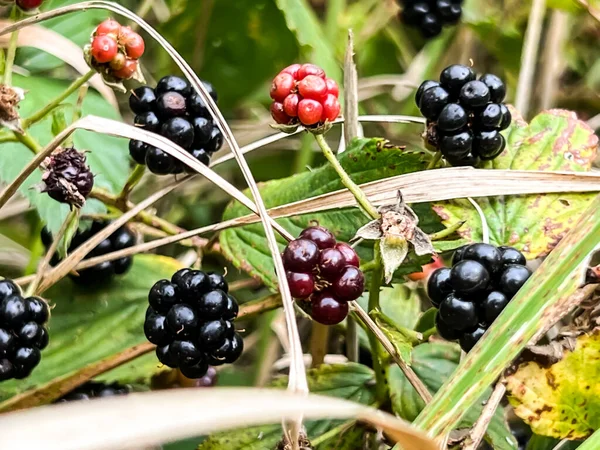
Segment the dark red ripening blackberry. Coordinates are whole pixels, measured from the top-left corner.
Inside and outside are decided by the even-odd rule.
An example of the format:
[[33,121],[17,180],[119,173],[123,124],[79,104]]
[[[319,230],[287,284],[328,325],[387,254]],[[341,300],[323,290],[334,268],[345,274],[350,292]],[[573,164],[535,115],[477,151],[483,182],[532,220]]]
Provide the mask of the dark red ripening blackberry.
[[38,297],[31,297],[23,298],[19,287],[11,280],[5,279],[0,281],[0,382],[12,379],[22,379],[27,377],[39,363],[41,358],[41,351],[48,345],[49,337],[46,326],[49,316],[49,308],[45,301]]
[[182,374],[189,378],[203,378],[209,369],[209,364],[213,366],[233,362],[241,355],[243,348],[243,340],[236,331],[232,322],[238,315],[238,305],[234,298],[228,294],[228,284],[223,276],[213,272],[207,273],[186,268],[176,272],[170,280],[160,280],[155,283],[148,295],[150,306],[146,314],[144,331],[149,341],[157,345],[156,354],[160,362],[172,368],[179,368]]
[[283,260],[287,273],[287,279],[291,294],[294,298],[311,302],[310,312],[311,316],[315,321],[328,325],[337,324],[345,318],[348,312],[347,302],[355,300],[364,292],[364,276],[359,267],[359,259],[354,249],[346,243],[336,241],[335,236],[328,230],[321,226],[312,226],[302,231],[299,238],[290,242],[286,247],[283,254]]
[[[129,100],[131,110],[136,114],[134,121],[135,125],[159,134],[188,151],[194,158],[205,165],[209,164],[211,155],[222,147],[223,143],[222,133],[215,125],[204,101],[190,86],[185,79],[175,76],[167,76],[160,80],[155,89],[148,86],[143,86],[133,90]],[[159,148],[148,145],[140,141],[131,140],[130,145],[130,155],[137,164],[146,165],[151,172],[160,175],[179,174],[185,170],[193,174],[193,170]],[[203,83],[215,101],[218,96],[210,83]]]
[[[506,86],[496,75],[484,74],[478,81],[472,68],[463,65],[455,64],[445,68],[440,75],[440,81],[425,80],[417,90],[415,100],[423,116],[428,119],[425,141],[439,150],[446,161],[453,166],[476,166],[482,161],[494,160],[503,152],[506,146],[505,138],[499,133],[510,125],[512,118],[509,110],[502,102],[506,93]],[[437,0],[444,2],[448,4],[448,0]]]
[[428,281],[428,294],[434,306],[439,307],[439,311],[436,317],[436,326],[440,335],[447,340],[459,340],[462,349],[468,352],[484,334],[487,329],[502,312],[512,298],[531,275],[531,271],[525,266],[526,259],[517,249],[510,247],[496,247],[490,244],[476,243],[457,249],[452,260],[452,268],[441,268],[432,273]]

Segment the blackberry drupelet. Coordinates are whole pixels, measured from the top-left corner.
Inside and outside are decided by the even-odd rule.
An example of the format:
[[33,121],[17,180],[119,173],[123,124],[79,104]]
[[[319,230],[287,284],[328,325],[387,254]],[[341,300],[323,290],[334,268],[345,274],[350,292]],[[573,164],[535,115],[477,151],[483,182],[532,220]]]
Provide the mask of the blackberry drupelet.
[[453,25],[457,23],[460,19],[462,14],[462,0],[400,0],[402,8],[401,19],[408,25],[419,29],[424,38],[432,38],[440,34],[444,26]]

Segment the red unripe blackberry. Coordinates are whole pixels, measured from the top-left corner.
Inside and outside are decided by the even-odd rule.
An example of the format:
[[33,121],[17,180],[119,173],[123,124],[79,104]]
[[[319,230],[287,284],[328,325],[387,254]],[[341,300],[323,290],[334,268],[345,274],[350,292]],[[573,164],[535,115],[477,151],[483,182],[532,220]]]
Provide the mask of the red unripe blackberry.
[[295,94],[289,94],[283,102],[284,113],[291,117],[298,117],[298,105],[300,101],[299,95]]
[[310,99],[304,99],[299,102],[298,109],[298,117],[301,123],[306,126],[314,125],[318,123],[321,119],[323,112],[323,106],[318,101]]
[[314,242],[320,249],[324,249],[334,247],[336,244],[336,240],[334,235],[330,231],[325,228],[321,226],[314,226],[304,229],[300,235],[300,239],[301,238],[307,239]]
[[314,277],[311,273],[301,273],[291,272],[287,271],[286,275],[288,283],[292,297],[299,299],[305,299],[309,297],[314,291],[314,286],[315,282]]
[[334,248],[328,248],[330,249],[325,249],[320,252],[319,267],[320,274],[328,280],[333,281],[335,280],[345,266],[345,259],[342,253]]
[[297,79],[301,80],[305,78],[306,76],[310,75],[314,75],[319,77],[325,79],[325,71],[321,68],[313,64],[303,64],[298,70],[297,75]]
[[334,95],[336,98],[339,97],[339,87],[336,81],[330,78],[326,78],[327,92],[330,94]]
[[279,102],[275,102],[271,104],[270,111],[272,116],[276,123],[284,125],[290,124],[292,118],[285,112],[283,104]]
[[338,279],[333,282],[332,286],[332,290],[336,297],[338,299],[342,301],[349,301],[356,300],[364,291],[364,275],[359,269],[353,266],[345,266]]
[[91,45],[91,54],[95,61],[102,64],[110,62],[118,53],[118,47],[117,43],[113,37],[106,35],[101,35],[94,38]]
[[341,252],[345,259],[346,265],[350,265],[358,268],[360,263],[359,258],[355,250],[349,245],[342,242],[335,244],[336,249]]
[[299,71],[302,66],[299,64],[292,64],[281,71],[281,73],[287,73],[293,76],[295,80],[299,79],[298,75]]
[[313,242],[306,239],[296,239],[288,244],[284,251],[283,257],[283,261],[286,269],[295,272],[310,273],[314,269],[318,262],[319,258],[319,247]]
[[136,71],[138,67],[138,63],[136,60],[128,59],[122,69],[113,72],[114,76],[120,79],[126,80],[132,78]]
[[332,94],[328,94],[322,102],[323,110],[321,120],[322,123],[327,121],[331,122],[335,120],[339,115],[341,110],[341,106],[337,98]]
[[127,27],[123,27],[121,31],[120,39],[121,43],[125,46],[126,52],[128,57],[134,59],[139,59],[143,54],[145,50],[145,43],[143,39],[139,34]]
[[320,77],[313,75],[309,75],[304,78],[298,83],[298,90],[301,96],[307,99],[312,99],[320,101],[327,95],[327,85],[324,79]]
[[318,322],[325,325],[334,325],[343,321],[348,316],[348,303],[340,301],[331,292],[325,291],[314,296],[311,302],[311,317]]
[[43,0],[17,0],[16,3],[18,7],[24,10],[30,10],[35,9],[40,7],[43,2]]
[[282,103],[288,95],[290,95],[295,86],[295,81],[293,76],[288,73],[281,73],[276,76],[272,83],[270,93],[271,98],[277,102]]
[[95,32],[95,36],[108,35],[113,35],[116,37],[118,36],[121,30],[121,25],[116,20],[110,19],[106,19],[96,28]]

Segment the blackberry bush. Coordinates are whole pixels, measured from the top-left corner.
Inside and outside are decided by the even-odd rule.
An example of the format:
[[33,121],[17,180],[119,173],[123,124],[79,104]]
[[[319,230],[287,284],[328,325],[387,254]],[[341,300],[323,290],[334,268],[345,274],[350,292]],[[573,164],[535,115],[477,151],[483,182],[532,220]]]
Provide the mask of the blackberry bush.
[[462,15],[462,6],[463,0],[401,0],[400,2],[402,7],[401,18],[407,25],[418,28],[424,38],[431,38],[440,34],[444,26],[450,25],[454,25],[459,22]]
[[49,317],[49,309],[47,303],[42,299],[35,296],[24,298],[18,286],[11,280],[5,279],[0,281],[0,381],[5,381],[12,378],[21,379],[28,377],[41,360],[41,352],[48,344],[49,336],[45,325]]
[[526,266],[526,260],[522,253],[514,248],[503,246],[498,248],[489,244],[478,243],[461,248],[455,252],[451,268],[441,268],[432,273],[427,284],[428,295],[433,305],[439,309],[436,318],[438,333],[447,340],[459,340],[462,349],[467,352],[473,347],[531,275],[531,271]]
[[206,273],[198,270],[182,269],[174,274],[170,280],[163,279],[155,283],[148,295],[149,304],[144,325],[144,332],[150,342],[157,345],[156,354],[161,363],[172,368],[179,368],[182,374],[189,378],[204,378],[210,367],[235,362],[243,352],[243,338],[235,331],[233,320],[237,317],[238,305],[234,297],[228,294],[228,285],[223,276],[215,273]]
[[126,395],[131,392],[131,387],[126,385],[122,385],[118,383],[108,383],[89,381],[63,396],[54,403],[60,403],[83,400],[91,400],[95,398],[113,397],[114,396]]
[[416,93],[415,100],[421,112],[427,120],[426,142],[440,152],[447,162],[453,166],[475,166],[481,161],[493,160],[502,153],[506,145],[505,138],[499,132],[509,127],[512,119],[510,111],[503,102],[506,94],[506,87],[502,80],[493,74],[484,74],[477,79],[474,71],[469,67],[462,65],[451,65],[441,72],[439,81],[427,80],[422,83]]
[[273,100],[271,107],[271,114],[276,123],[282,125],[302,125],[306,127],[315,127],[333,121],[339,116],[341,108],[338,98],[339,94],[339,88],[335,80],[326,77],[325,70],[313,64],[294,64],[282,70],[274,79],[271,86],[270,96]]
[[344,242],[337,242],[333,234],[325,228],[320,226],[306,228],[300,235],[299,238],[290,242],[286,247],[283,254],[283,260],[291,295],[298,300],[310,302],[310,314],[315,321],[327,325],[334,325],[345,319],[348,313],[348,301],[356,300],[364,292],[364,276],[359,267],[359,259],[354,249]]
[[[221,148],[223,141],[222,133],[214,123],[205,103],[183,78],[171,75],[162,78],[154,89],[148,86],[141,86],[132,91],[129,100],[130,109],[136,115],[134,120],[135,126],[160,134],[186,150],[201,163],[209,165],[211,155]],[[146,165],[150,171],[158,175],[176,174],[184,172],[184,167],[179,161],[160,149],[136,140],[131,140],[129,148],[131,157],[138,164]],[[203,82],[215,102],[217,101],[217,93],[209,82]]]
[[[84,269],[78,271],[78,276],[70,275],[71,279],[77,283],[84,285],[94,284],[99,285],[106,282],[115,275],[121,275],[126,273],[132,265],[133,259],[132,255],[111,261],[106,261],[92,267]],[[126,227],[122,227],[116,231],[102,242],[85,257],[88,258],[99,256],[134,246],[136,242],[135,235]],[[107,226],[109,222],[99,221],[94,221],[89,229],[77,232],[71,241],[68,250],[70,252],[74,250],[91,237]],[[49,248],[52,242],[52,236],[48,230],[44,228],[41,234],[42,241],[45,247]],[[51,262],[52,266],[58,264],[61,260],[55,252]]]

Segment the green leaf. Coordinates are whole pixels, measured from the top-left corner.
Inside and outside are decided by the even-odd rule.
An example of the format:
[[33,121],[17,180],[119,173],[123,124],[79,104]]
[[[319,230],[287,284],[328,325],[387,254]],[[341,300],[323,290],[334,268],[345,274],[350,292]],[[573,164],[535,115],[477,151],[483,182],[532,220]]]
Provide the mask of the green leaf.
[[[563,110],[551,110],[538,114],[528,126],[513,108],[513,123],[506,133],[507,147],[500,157],[485,164],[488,169],[506,169],[588,172],[596,156],[598,138],[586,123],[577,119],[575,113]],[[547,255],[574,225],[596,195],[592,194],[546,194],[475,199],[483,211],[489,226],[491,243],[497,245],[511,245],[522,251],[529,260]],[[444,225],[449,226],[461,220],[467,221],[457,233],[475,242],[482,241],[481,222],[478,214],[468,200],[460,199],[434,205],[434,210],[442,217]]]
[[[358,364],[351,363],[348,364],[324,365],[307,373],[309,389],[312,393],[342,398],[366,405],[372,404],[375,398],[374,391],[374,374],[368,367]],[[280,440],[282,436],[282,430],[280,425],[254,427],[217,434],[211,436],[199,446],[197,450],[272,450]],[[309,438],[314,438],[343,423],[338,420],[324,420],[320,421],[309,421],[305,423],[306,428]],[[285,388],[288,377],[284,377],[273,383],[274,387]]]
[[369,314],[381,330],[388,338],[398,353],[405,362],[410,363],[411,356],[411,352],[414,346],[420,343],[420,335],[413,331],[396,325],[393,320],[380,311],[376,310],[372,310]]
[[418,321],[414,329],[419,332],[424,333],[436,326],[435,325],[435,317],[437,313],[437,308],[432,307],[426,311],[420,316]]
[[[368,139],[364,138],[353,141],[345,152],[339,156],[340,162],[356,183],[362,183],[420,170],[424,164],[419,154],[407,152],[397,147],[386,147],[384,139]],[[260,279],[268,286],[276,287],[276,280],[271,257],[260,223],[247,226],[229,229],[221,233],[220,242],[224,255],[237,267]],[[268,208],[285,204],[341,189],[343,185],[333,168],[327,165],[287,178],[263,183],[260,187],[262,198]],[[366,217],[356,209],[346,209],[320,213],[315,213],[278,220],[292,235],[296,236],[314,220],[332,231],[338,239],[347,242],[353,237],[356,230],[367,222]],[[224,220],[246,215],[251,211],[235,201],[228,206],[223,215]],[[420,270],[421,263],[413,264],[402,267],[409,273]],[[372,245],[368,245],[368,250],[359,251],[362,257],[372,257]]]
[[326,37],[321,23],[315,14],[309,2],[305,0],[275,0],[278,7],[285,16],[287,27],[294,32],[298,41],[302,46],[307,47],[311,50],[312,56],[311,61],[320,66],[326,71],[328,77],[332,78],[341,83],[342,79],[340,64],[336,61],[332,49],[333,47]]
[[546,368],[535,362],[528,362],[519,366],[518,370],[507,378],[507,389],[510,394],[509,399],[516,415],[520,417],[531,427],[533,432],[539,435],[549,436],[560,439],[584,439],[600,428],[600,364],[600,334],[597,330],[593,335],[584,335],[579,337],[574,351],[565,351],[565,356],[561,361]]
[[[545,436],[540,436],[534,434],[529,441],[527,445],[526,450],[554,450],[555,448],[561,441],[557,439]],[[581,444],[581,442],[569,442],[559,448],[562,450],[574,450],[578,448]]]
[[[0,393],[0,400],[5,400],[12,396],[44,384],[59,377],[71,375],[83,367],[101,360],[135,345],[146,341],[143,330],[143,323],[148,305],[147,296],[151,287],[157,280],[170,277],[181,266],[176,260],[168,257],[152,255],[135,255],[133,266],[127,274],[121,277],[116,277],[108,284],[97,290],[91,289],[87,286],[80,287],[66,278],[44,294],[50,304],[54,306],[49,323],[50,344],[42,353],[41,363],[27,379],[2,382]],[[148,376],[154,372],[138,372],[135,366],[128,371],[124,367],[121,376],[127,381]],[[155,360],[154,371],[159,368]],[[147,365],[144,370],[151,369],[151,365]]]
[[[426,343],[413,348],[411,367],[432,393],[437,392],[445,381],[451,377],[460,360],[460,351],[457,345],[444,343]],[[387,374],[391,397],[393,411],[401,417],[410,421],[415,419],[424,406],[423,401],[406,378],[399,367],[395,365],[388,366]],[[498,409],[494,415],[487,430],[486,439],[496,450],[502,450],[517,449],[517,444],[504,419],[502,410]],[[476,407],[470,409],[456,428],[470,428],[480,415],[482,410],[481,402],[477,402]],[[492,389],[488,389],[482,399],[489,397]]]
[[[77,149],[90,151],[86,154],[88,163],[95,176],[94,185],[113,193],[119,192],[127,179],[129,167],[128,144],[126,140],[78,130],[74,135],[74,142]],[[44,77],[25,77],[14,75],[14,84],[28,91],[24,101],[20,103],[20,116],[26,117],[40,108],[67,88],[67,83]],[[19,190],[32,204],[37,210],[43,222],[47,223],[53,233],[57,232],[69,210],[68,205],[59,203],[53,200],[45,193],[41,193],[32,187],[41,182],[41,171],[35,171],[23,184]],[[3,143],[0,155],[0,181],[11,182],[33,157],[31,151],[19,143]],[[92,114],[113,119],[120,120],[120,114],[94,91],[90,91],[83,102],[83,114]],[[50,118],[33,126],[30,130],[31,135],[43,146],[52,139],[51,120]],[[82,214],[106,212],[103,204],[92,199],[87,201]],[[75,92],[67,101],[74,105],[77,96]]]

